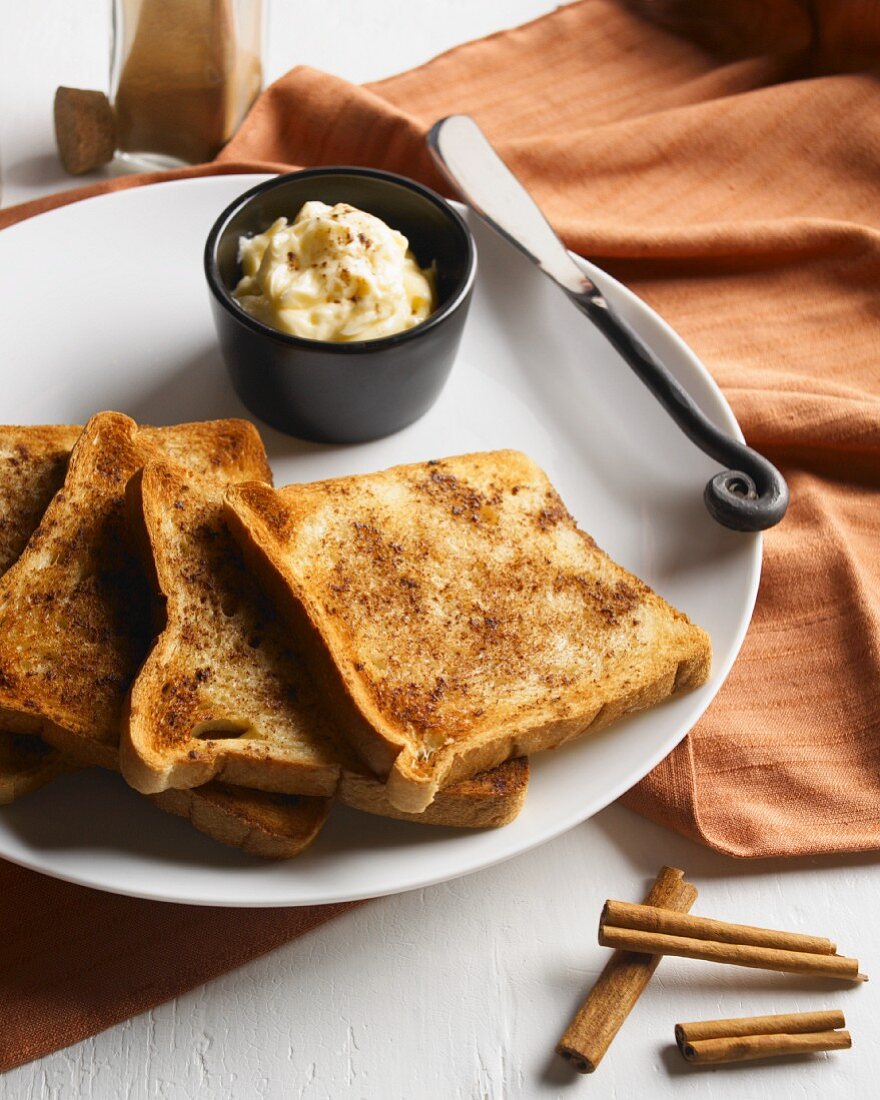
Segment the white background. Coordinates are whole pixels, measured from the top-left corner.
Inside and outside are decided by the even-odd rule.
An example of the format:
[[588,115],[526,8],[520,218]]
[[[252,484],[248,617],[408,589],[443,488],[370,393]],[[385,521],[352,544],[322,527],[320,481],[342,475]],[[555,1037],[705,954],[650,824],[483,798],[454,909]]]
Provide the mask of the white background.
[[[696,910],[707,915],[828,935],[878,978],[878,856],[745,863],[726,859],[613,807],[541,849],[467,879],[401,896],[375,901],[241,969],[154,1011],[0,1079],[0,1097],[178,1098],[191,1097],[367,1098],[371,1100],[459,1100],[560,1097],[643,1098],[872,1097],[880,1094],[875,984],[852,987],[667,958],[595,1076],[582,1079],[552,1055],[553,1046],[607,954],[595,944],[596,917],[606,895],[638,900],[662,863],[682,866],[701,891]],[[322,0],[274,0],[266,60],[269,80],[301,61],[356,81],[380,78],[418,63],[455,44],[537,16],[554,6],[541,0]],[[72,185],[55,160],[50,113],[55,85],[105,86],[110,7],[102,0],[46,0],[26,5],[0,1],[0,159],[4,206]],[[672,1024],[680,1020],[832,1007],[843,1008],[855,1040],[853,1051],[775,1063],[700,1070],[684,1065],[672,1046]]]

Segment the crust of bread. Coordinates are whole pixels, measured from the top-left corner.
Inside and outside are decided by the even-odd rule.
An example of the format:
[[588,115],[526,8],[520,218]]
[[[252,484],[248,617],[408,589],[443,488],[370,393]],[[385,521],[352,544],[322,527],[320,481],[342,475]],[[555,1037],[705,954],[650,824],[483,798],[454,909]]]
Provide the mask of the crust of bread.
[[711,646],[707,634],[600,550],[575,523],[542,470],[521,453],[503,450],[399,467],[378,474],[288,487],[277,492],[257,483],[230,487],[226,496],[228,524],[263,582],[298,631],[307,637],[314,667],[328,694],[336,700],[339,726],[368,767],[385,782],[388,801],[400,811],[422,813],[444,786],[492,768],[510,758],[552,748],[705,682],[710,670]]
[[62,753],[43,742],[39,737],[0,731],[0,805],[8,804],[38,789],[65,772],[76,770],[76,766],[66,759]]
[[[198,829],[217,840],[268,859],[283,859],[297,855],[315,838],[328,814],[331,802],[324,798],[272,799],[255,792],[211,783],[197,791],[171,792],[160,809],[188,818]],[[0,426],[0,575],[21,555],[51,500],[63,483],[70,453],[82,429],[77,426]],[[44,728],[42,718],[8,710],[0,715],[0,805],[9,803],[32,792],[66,772],[77,770],[78,764],[33,734]],[[236,452],[243,437],[238,427],[209,426],[196,428],[206,470],[229,461],[227,443]],[[243,476],[266,477],[268,471],[261,445],[253,448],[250,429],[246,429],[240,456],[234,460]],[[160,429],[145,429],[148,438],[155,432],[169,456],[187,461],[188,438]],[[109,748],[101,753],[101,764],[118,771],[117,753]],[[56,741],[63,741],[67,730],[55,730]]]
[[272,794],[213,782],[196,790],[167,790],[149,797],[160,810],[185,818],[197,829],[221,843],[265,859],[280,860],[296,857],[311,844],[325,823],[333,801],[327,798]]
[[529,782],[529,763],[526,757],[511,759],[489,771],[485,771],[440,790],[431,805],[420,813],[409,813],[400,810],[389,801],[385,785],[371,776],[351,770],[344,770],[337,792],[338,802],[364,812],[421,824],[474,829],[500,827],[510,823],[518,816],[524,804]]
[[[214,783],[154,800],[164,809],[195,820],[203,831],[222,842],[273,858],[287,858],[298,853],[317,832],[329,807],[325,799],[266,800],[254,791]],[[20,556],[54,494],[63,484],[70,452],[82,429],[76,426],[0,426],[0,575]],[[517,815],[527,788],[528,770],[525,762],[514,762],[478,779],[454,786],[440,796],[430,811],[412,819],[428,824],[479,828],[504,824]],[[9,803],[79,766],[54,747],[35,736],[45,725],[38,716],[8,710],[0,719],[0,804]],[[346,771],[347,781],[339,786],[343,800],[365,812],[407,817],[388,804],[381,784],[355,771]],[[267,476],[258,451],[244,453],[239,470],[253,477]],[[117,753],[109,746],[95,749],[101,766],[119,771]],[[58,727],[53,740],[79,750],[77,735]],[[214,449],[216,430],[211,426],[207,441],[209,456],[221,457]],[[143,564],[152,566],[152,555],[147,547]],[[186,461],[186,453],[178,449],[175,456]]]
[[[283,652],[290,633],[237,563],[238,551],[222,521],[222,492],[201,479],[183,479],[177,471],[162,463],[150,463],[128,483],[132,525],[142,531],[139,543],[149,548],[149,566],[166,612],[166,624],[132,690],[132,708],[120,748],[123,775],[137,789],[148,794],[170,787],[188,788],[222,775],[224,782],[254,788],[312,795],[336,795],[341,802],[369,813],[418,820],[425,824],[478,828],[503,825],[519,814],[528,784],[528,762],[515,761],[443,791],[424,815],[404,815],[388,802],[383,784],[359,770],[346,746],[315,734],[315,719],[326,721],[320,710],[307,706],[311,683],[302,662]],[[256,729],[265,711],[271,710],[277,728],[260,741],[226,738],[216,741],[194,738],[193,730],[209,721]],[[193,683],[193,671],[204,667],[202,682]],[[278,678],[288,688],[279,693],[272,683]],[[316,748],[324,766],[313,763]],[[181,577],[193,578],[189,592]],[[248,644],[255,636],[261,643],[257,649]]]
[[127,546],[124,529],[124,488],[129,477],[149,459],[169,457],[198,473],[231,482],[256,469],[269,473],[257,430],[246,421],[221,421],[164,428],[140,428],[129,418],[115,412],[94,416],[75,442],[62,487],[49,503],[38,526],[20,556],[0,580],[0,723],[17,721],[32,731],[36,718],[40,735],[82,765],[114,766],[125,695],[148,648],[151,634],[147,588]]
[[[0,426],[0,575],[4,574],[21,554],[53,496],[63,484],[70,452],[81,430],[78,426],[56,425],[26,426],[5,426]],[[51,748],[34,735],[39,733],[42,724],[38,718],[13,712],[0,713],[0,804],[7,804],[39,788],[73,766],[58,750]]]
[[119,749],[123,774],[132,787],[148,795],[171,787],[190,788],[220,777],[224,783],[275,792],[319,796],[334,794],[342,767],[320,703],[288,632],[247,572],[223,519],[223,485],[215,480],[184,475],[178,468],[151,462],[128,483],[130,526],[141,533],[138,542],[148,548],[150,568],[165,615],[165,624],[135,682]]

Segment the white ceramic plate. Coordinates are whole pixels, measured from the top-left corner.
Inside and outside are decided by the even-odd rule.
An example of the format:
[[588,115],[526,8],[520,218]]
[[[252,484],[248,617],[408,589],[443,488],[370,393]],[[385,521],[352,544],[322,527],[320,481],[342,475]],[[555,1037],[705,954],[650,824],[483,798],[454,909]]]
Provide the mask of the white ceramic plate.
[[[676,745],[702,714],[730,670],[751,616],[760,570],[760,537],[729,532],[712,522],[702,503],[703,486],[716,467],[691,445],[590,324],[519,254],[471,219],[480,252],[477,287],[463,345],[448,386],[429,415],[394,437],[366,445],[333,448],[304,444],[261,425],[278,484],[374,470],[406,461],[509,446],[527,451],[547,470],[574,515],[601,546],[710,632],[714,648],[714,675],[703,688],[570,746],[535,758],[526,806],[516,822],[498,831],[468,832],[390,821],[338,808],[310,851],[292,862],[271,865],[221,846],[158,810],[113,775],[94,770],[63,778],[0,813],[0,856],[50,875],[109,891],[172,901],[235,906],[299,905],[361,898],[407,890],[473,872],[545,842],[595,813],[636,782]],[[0,266],[6,273],[0,307],[4,352],[0,423],[83,422],[96,411],[114,408],[150,424],[248,414],[230,388],[216,347],[201,264],[203,242],[218,211],[263,176],[226,176],[164,183],[89,200],[36,217],[0,233]],[[589,273],[718,425],[739,436],[734,416],[708,374],[681,339],[641,301],[601,272],[586,264]]]

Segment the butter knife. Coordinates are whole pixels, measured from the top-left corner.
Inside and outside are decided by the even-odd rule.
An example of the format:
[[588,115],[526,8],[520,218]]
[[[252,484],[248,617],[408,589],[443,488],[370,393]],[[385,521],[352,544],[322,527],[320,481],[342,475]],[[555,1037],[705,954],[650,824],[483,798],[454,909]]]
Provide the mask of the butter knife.
[[427,144],[440,170],[472,209],[499,234],[537,265],[603,334],[689,438],[700,449],[726,468],[711,478],[704,489],[705,506],[716,521],[733,530],[754,532],[772,527],[784,517],[789,499],[787,484],[775,466],[755,450],[727,435],[711,422],[676,379],[575,262],[530,195],[499,156],[475,121],[468,115],[453,115],[436,122],[428,134]]

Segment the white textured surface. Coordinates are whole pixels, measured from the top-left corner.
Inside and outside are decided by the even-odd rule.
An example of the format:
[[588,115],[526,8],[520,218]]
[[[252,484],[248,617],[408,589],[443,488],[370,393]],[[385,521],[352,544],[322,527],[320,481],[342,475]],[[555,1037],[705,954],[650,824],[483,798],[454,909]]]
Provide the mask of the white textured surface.
[[[878,856],[742,863],[725,859],[613,807],[565,836],[512,862],[453,883],[371,903],[262,959],[132,1021],[0,1079],[1,1100],[57,1098],[279,1098],[400,1100],[467,1100],[589,1096],[621,1100],[678,1097],[796,1100],[875,1097],[880,1077],[875,986],[878,975]],[[569,1015],[603,963],[605,952],[595,945],[595,925],[603,897],[637,898],[663,862],[681,865],[702,890],[696,909],[705,914],[826,934],[859,959],[876,982],[855,988],[670,959],[665,962],[594,1078],[574,1076],[550,1053]],[[276,0],[268,58],[269,77],[302,60],[355,80],[377,79],[463,40],[521,21],[554,6],[541,0],[381,0],[369,5],[336,0]],[[57,83],[99,87],[104,73],[106,4],[45,0],[37,6],[3,2],[0,41],[0,145],[4,205],[71,185],[56,166],[51,135],[51,97]],[[781,1063],[697,1070],[686,1067],[672,1049],[672,1025],[679,1019],[810,1009],[842,1007],[855,1038],[853,1051]]]

